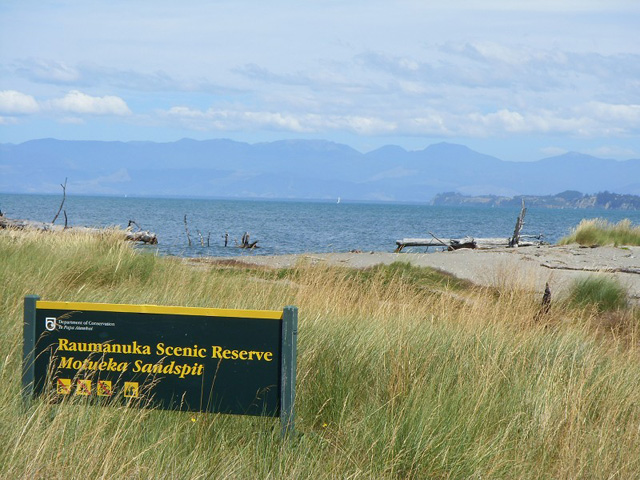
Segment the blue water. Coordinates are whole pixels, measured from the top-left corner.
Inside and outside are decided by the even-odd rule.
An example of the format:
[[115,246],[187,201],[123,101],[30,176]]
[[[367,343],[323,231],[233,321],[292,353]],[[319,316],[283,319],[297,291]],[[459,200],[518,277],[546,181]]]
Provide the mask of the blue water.
[[[159,246],[145,248],[166,255],[189,256],[228,256],[323,252],[347,252],[355,249],[365,251],[393,251],[397,239],[408,237],[429,237],[428,231],[445,238],[458,238],[468,235],[478,237],[510,237],[520,208],[446,207],[423,205],[306,202],[298,201],[276,201],[144,198],[68,196],[64,206],[71,226],[127,226],[129,219],[134,220],[144,229],[158,234]],[[615,222],[628,217],[635,225],[640,224],[640,211],[534,209],[527,210],[526,222],[523,233],[544,235],[547,242],[553,243],[564,236],[584,218],[603,218]],[[8,217],[50,222],[59,208],[61,196],[0,194],[0,209]],[[234,240],[239,241],[244,232],[249,232],[251,241],[258,240],[259,249],[251,251],[233,248]],[[186,213],[192,244],[188,246],[184,223]],[[224,248],[224,232],[229,232],[229,247]],[[198,229],[203,236],[205,245],[201,247]],[[62,213],[56,223],[65,224]],[[413,251],[426,251],[422,248]]]

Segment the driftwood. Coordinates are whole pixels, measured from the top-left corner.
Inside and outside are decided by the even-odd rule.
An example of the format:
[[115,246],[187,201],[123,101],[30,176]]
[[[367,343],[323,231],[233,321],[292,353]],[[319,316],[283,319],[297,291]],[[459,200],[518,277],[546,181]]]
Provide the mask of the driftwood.
[[[157,236],[153,233],[143,230],[134,220],[129,220],[128,226],[125,231],[126,233],[126,240],[130,241],[139,242],[147,244],[158,244]],[[135,225],[138,229],[138,231],[132,231],[132,226]]]
[[428,232],[431,236],[441,244],[444,246],[448,246],[447,244],[433,234],[434,233]]
[[11,219],[5,216],[0,216],[0,229],[25,230],[54,231],[61,231],[65,229],[65,227],[46,222],[34,221],[19,219]]
[[185,213],[184,217],[184,221],[185,229],[188,241],[188,246],[190,247],[192,244],[188,228],[187,221],[187,216]]
[[153,233],[146,231],[139,231],[137,232],[126,232],[126,236],[125,239],[129,241],[140,242],[146,244],[154,245],[158,243],[157,237],[155,233]]
[[[520,234],[525,223],[524,221],[526,213],[525,203],[522,199],[522,207],[515,226],[513,236],[509,238],[481,238],[465,237],[462,239],[443,239],[436,237],[433,233],[428,232],[434,239],[414,238],[406,238],[396,241],[396,246],[395,253],[399,253],[406,247],[444,247],[450,251],[465,248],[473,249],[478,248],[484,249],[506,247],[530,246],[542,244],[543,235],[526,235]],[[523,238],[535,239],[538,242],[522,241]]]
[[475,239],[471,237],[466,237],[460,240],[455,239],[451,239],[450,244],[448,248],[449,251],[465,248],[475,249],[478,245]]
[[613,268],[609,267],[598,268],[584,267],[574,267],[563,265],[553,265],[546,263],[541,263],[540,266],[550,269],[564,270],[575,271],[596,272],[605,273],[621,273],[636,274],[640,274],[640,268],[636,268],[616,267]]
[[[65,180],[64,184],[60,184],[63,190],[63,196],[62,201],[58,210],[56,214],[51,223],[54,224],[58,217],[62,209],[66,199],[66,192],[67,178],[65,178]],[[65,213],[65,228],[66,226],[66,221],[67,219],[66,214],[66,210]]]
[[520,241],[520,235],[522,228],[524,225],[524,220],[526,212],[525,203],[524,199],[522,199],[522,203],[521,210],[520,214],[517,219],[513,235],[509,241],[509,246],[512,247],[518,246]]
[[[395,252],[400,253],[406,247],[445,247],[448,251],[464,248],[470,248],[487,249],[494,248],[509,247],[511,238],[479,238],[467,237],[460,239],[441,239],[434,236],[434,239],[414,238],[406,238],[396,241],[396,247]],[[539,241],[519,241],[518,245],[522,247],[540,245],[542,236],[530,236],[526,237],[536,239]]]
[[261,247],[257,246],[258,241],[250,242],[250,236],[248,232],[245,232],[242,237],[241,239],[241,243],[237,246],[238,248],[249,249],[259,248]]
[[[27,230],[33,230],[47,232],[52,232],[68,230],[72,230],[77,232],[96,233],[104,232],[104,229],[93,228],[89,227],[71,227],[54,225],[53,223],[40,222],[17,219],[10,219],[4,216],[0,216],[0,229]],[[125,236],[125,240],[144,243],[153,245],[158,243],[157,237],[155,233],[139,230],[141,231],[134,232],[128,227],[124,232]]]
[[127,227],[127,230],[129,230],[133,227],[131,226],[135,226],[139,229],[137,230],[142,230],[142,228],[133,220],[129,220]]

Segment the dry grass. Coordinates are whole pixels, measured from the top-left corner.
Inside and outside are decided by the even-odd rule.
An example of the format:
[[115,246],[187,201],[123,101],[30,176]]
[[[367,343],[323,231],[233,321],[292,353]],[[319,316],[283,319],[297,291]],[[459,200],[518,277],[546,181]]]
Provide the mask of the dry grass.
[[[634,478],[640,470],[640,351],[637,311],[623,310],[616,319],[605,320],[596,309],[554,304],[543,320],[535,321],[540,299],[529,292],[526,279],[506,278],[509,270],[493,272],[506,280],[498,289],[478,289],[426,270],[398,265],[360,272],[301,263],[294,269],[276,271],[201,263],[196,268],[181,261],[139,254],[113,236],[44,235],[0,232],[1,323],[6,331],[0,339],[0,443],[0,477],[7,478],[621,478]],[[297,427],[302,436],[282,443],[273,420],[110,407],[95,407],[70,403],[54,404],[40,398],[25,410],[20,403],[20,380],[22,297],[36,293],[46,299],[261,309],[276,309],[292,303],[300,309],[297,397]]]
[[600,246],[611,245],[618,246],[623,245],[636,246],[640,246],[640,226],[633,226],[630,220],[626,219],[615,224],[603,219],[584,219],[580,223],[569,236],[560,240],[559,244],[563,245],[567,244],[576,243],[586,246]]

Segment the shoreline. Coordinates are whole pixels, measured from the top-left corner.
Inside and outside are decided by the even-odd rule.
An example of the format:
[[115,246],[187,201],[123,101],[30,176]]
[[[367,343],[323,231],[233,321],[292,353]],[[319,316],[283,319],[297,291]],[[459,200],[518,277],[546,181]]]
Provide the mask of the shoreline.
[[482,286],[518,285],[541,294],[548,282],[553,295],[563,293],[575,279],[596,275],[604,275],[617,280],[628,290],[630,300],[640,303],[640,247],[615,247],[609,246],[589,248],[575,245],[546,245],[516,248],[476,249],[462,249],[450,252],[412,253],[371,252],[355,253],[312,253],[277,255],[263,255],[236,257],[208,257],[207,261],[215,263],[232,261],[236,263],[273,268],[291,268],[301,261],[307,261],[314,265],[341,266],[351,268],[367,268],[380,264],[390,264],[394,262],[407,262],[414,266],[434,268]]

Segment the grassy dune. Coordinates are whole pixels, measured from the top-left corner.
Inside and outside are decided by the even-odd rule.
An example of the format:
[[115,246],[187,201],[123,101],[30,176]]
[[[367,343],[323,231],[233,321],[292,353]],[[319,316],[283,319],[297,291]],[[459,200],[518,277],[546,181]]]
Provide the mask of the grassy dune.
[[630,220],[626,219],[614,224],[602,219],[584,219],[580,223],[569,236],[560,240],[559,244],[567,244],[576,243],[587,246],[597,246],[611,245],[618,246],[623,245],[640,246],[640,226],[633,226]]
[[[156,257],[136,252],[112,233],[99,236],[0,232],[0,324],[4,328],[0,340],[0,477],[37,479],[110,478],[569,478],[637,478],[640,467],[640,319],[637,311],[626,309],[604,314],[593,305],[555,302],[548,313],[539,317],[540,299],[530,293],[524,278],[514,284],[512,277],[494,289],[481,289],[433,271],[400,264],[360,271],[300,264],[294,269],[277,271]],[[43,299],[262,309],[277,309],[292,303],[300,310],[297,398],[296,402],[298,438],[282,442],[274,419],[144,410],[116,406],[91,408],[78,401],[55,404],[40,398],[25,410],[20,403],[20,386],[22,301],[25,294],[39,294]]]

